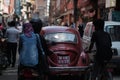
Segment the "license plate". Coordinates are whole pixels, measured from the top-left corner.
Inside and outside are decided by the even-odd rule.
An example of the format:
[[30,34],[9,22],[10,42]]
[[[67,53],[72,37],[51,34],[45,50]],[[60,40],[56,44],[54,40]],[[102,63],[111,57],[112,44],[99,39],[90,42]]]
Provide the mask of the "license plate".
[[69,64],[70,62],[70,57],[68,56],[58,56],[58,63],[61,64]]

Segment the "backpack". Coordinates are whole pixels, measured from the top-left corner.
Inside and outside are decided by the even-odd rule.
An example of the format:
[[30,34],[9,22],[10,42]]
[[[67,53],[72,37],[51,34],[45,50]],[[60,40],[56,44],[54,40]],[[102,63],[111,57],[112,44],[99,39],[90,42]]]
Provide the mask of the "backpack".
[[110,61],[112,59],[113,53],[111,48],[107,50],[106,48],[107,51],[106,52],[104,55],[106,56],[104,56],[104,60]]
[[20,63],[25,66],[28,66],[32,67],[38,64],[38,54],[36,52],[35,54],[33,53],[28,54],[30,53],[25,54],[25,53],[21,55],[20,56]]
[[[100,61],[106,61],[106,60],[108,61],[111,60],[113,54],[111,47],[113,45],[111,44],[111,38],[110,35],[107,32],[104,32],[104,31],[97,31],[93,33],[93,36],[96,43],[96,47],[97,47],[97,54],[96,54],[97,58],[96,59]],[[97,45],[99,45],[97,46]],[[98,46],[100,46],[98,47]]]
[[40,35],[38,34],[36,34],[37,39],[38,43],[38,47],[39,51],[38,49],[39,53],[39,65],[38,66],[40,67],[42,75],[43,74],[49,74],[50,70],[49,69],[49,65],[47,59],[47,57],[43,48],[42,40],[40,39],[42,39]]

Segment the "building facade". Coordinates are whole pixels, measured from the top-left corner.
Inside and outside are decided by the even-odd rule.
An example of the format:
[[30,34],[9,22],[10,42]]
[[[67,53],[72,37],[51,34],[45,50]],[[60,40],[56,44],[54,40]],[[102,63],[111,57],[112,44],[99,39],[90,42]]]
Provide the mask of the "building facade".
[[14,0],[0,0],[0,14],[3,14],[1,15],[5,14],[6,17],[8,15],[9,16],[13,14],[14,10]]
[[34,9],[38,12],[39,12],[40,19],[41,18],[44,22],[44,18],[45,20],[47,15],[48,17],[47,8],[47,0],[37,0],[35,1],[36,9]]
[[53,21],[50,23],[54,23],[53,22],[58,20],[56,19],[61,19],[63,21],[67,21],[69,25],[71,19],[72,19],[74,12],[73,11],[74,7],[73,4],[73,0],[51,0],[50,5],[50,14],[49,12],[50,16],[50,21]]
[[[119,11],[120,13],[120,8],[119,6],[120,0],[55,0],[51,0],[50,9],[51,13],[50,11],[50,19],[53,19],[50,21],[56,21],[58,19],[62,19],[62,21],[67,20],[70,24],[71,19],[76,17],[78,19],[76,19],[77,21],[80,16],[85,22],[87,22],[97,18],[101,18],[105,20],[116,20],[114,19],[118,20],[120,19],[119,16],[120,18]],[[111,15],[117,16],[115,18],[112,16]],[[73,4],[76,2],[74,1],[77,1],[77,4]],[[105,6],[107,5],[108,7]]]

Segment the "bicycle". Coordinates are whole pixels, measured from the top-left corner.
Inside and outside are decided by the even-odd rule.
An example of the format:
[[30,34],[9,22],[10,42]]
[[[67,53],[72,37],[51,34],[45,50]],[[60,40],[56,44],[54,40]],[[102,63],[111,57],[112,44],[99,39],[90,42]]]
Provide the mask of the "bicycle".
[[[105,62],[103,65],[99,66],[97,75],[95,76],[95,80],[113,80],[112,72],[110,71],[107,65],[108,62]],[[91,80],[92,80],[92,76],[93,77],[92,75]],[[94,72],[93,70],[92,72]],[[94,68],[94,67],[93,66],[93,68]]]
[[[104,61],[104,63],[99,65],[96,65],[99,67],[94,66],[98,63],[95,63],[94,58],[96,50],[95,52],[95,50],[90,52],[94,54],[92,55],[93,57],[92,58],[94,59],[91,59],[91,70],[90,75],[91,75],[89,80],[109,80],[113,80],[112,72],[112,68],[107,66],[109,65],[109,61]],[[95,71],[94,71],[96,67],[97,71],[96,76],[94,76],[93,75]],[[94,77],[94,79],[92,78]]]
[[0,41],[0,70],[5,70],[8,66],[9,63],[8,62],[6,51],[6,45],[7,47],[5,40],[4,42],[2,38]]

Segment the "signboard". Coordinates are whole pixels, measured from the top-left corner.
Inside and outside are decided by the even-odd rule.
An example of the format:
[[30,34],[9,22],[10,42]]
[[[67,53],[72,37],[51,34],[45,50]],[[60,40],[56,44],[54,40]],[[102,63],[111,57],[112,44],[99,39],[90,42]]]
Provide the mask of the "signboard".
[[120,21],[120,11],[113,11],[112,14],[112,20],[115,21]]
[[10,0],[4,0],[4,5],[9,6],[10,4]]
[[18,15],[20,15],[21,11],[20,10],[20,0],[16,0],[15,7],[15,13]]
[[105,4],[106,8],[115,7],[116,5],[116,0],[106,0]]

